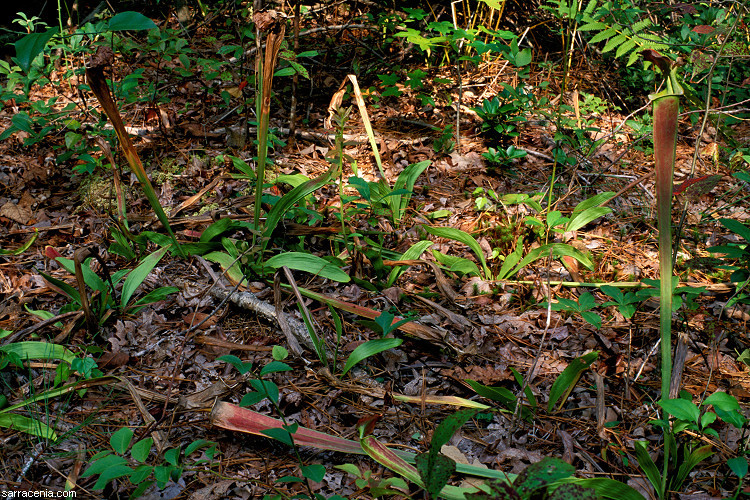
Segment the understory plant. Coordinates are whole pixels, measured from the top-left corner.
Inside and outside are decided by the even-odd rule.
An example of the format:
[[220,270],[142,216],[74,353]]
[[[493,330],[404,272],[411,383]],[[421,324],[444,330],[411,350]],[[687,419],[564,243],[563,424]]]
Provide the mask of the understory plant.
[[[152,451],[154,447],[154,438],[148,437],[133,442],[134,432],[128,427],[122,427],[110,435],[109,442],[110,448],[96,453],[90,460],[90,464],[81,475],[81,479],[96,477],[96,481],[90,489],[103,490],[109,484],[118,480],[123,481],[127,479],[129,483],[124,483],[125,489],[130,484],[136,487],[129,495],[130,499],[140,498],[154,483],[157,489],[164,490],[170,482],[178,482],[183,475],[187,466],[194,467],[206,464],[211,465],[218,452],[216,443],[202,439],[195,440],[186,446],[184,451],[181,446],[166,449],[161,457],[154,457]],[[203,451],[199,457],[187,462],[188,458],[197,451]],[[114,487],[115,492],[119,489]]]
[[[0,428],[10,428],[52,442],[58,441],[59,436],[50,420],[54,417],[49,412],[51,400],[82,390],[86,386],[79,381],[98,377],[102,375],[93,358],[76,356],[73,352],[61,345],[37,341],[22,341],[0,346],[0,371],[19,370],[31,362],[42,361],[46,363],[58,363],[49,386],[36,389],[31,384],[29,396],[18,402],[10,402],[5,395],[0,395]],[[34,409],[38,403],[42,409]]]
[[[511,251],[506,255],[493,254],[491,257],[502,262],[499,270],[493,271],[490,267],[479,243],[473,236],[462,230],[456,228],[432,226],[424,226],[425,230],[432,235],[449,239],[465,244],[472,250],[481,268],[469,259],[442,254],[436,250],[432,251],[435,258],[449,270],[453,272],[478,276],[486,280],[506,280],[511,278],[526,266],[536,261],[547,257],[560,258],[566,257],[574,259],[590,270],[594,266],[586,255],[570,244],[557,241],[547,242],[557,235],[578,230],[593,221],[611,212],[611,208],[598,206],[613,196],[614,193],[605,192],[583,201],[576,206],[570,216],[565,216],[558,210],[548,210],[543,217],[533,216],[526,216],[522,223],[528,226],[543,239],[544,243],[526,252],[524,246],[524,235],[517,236]],[[501,205],[516,203],[527,203],[539,212],[545,212],[537,200],[527,195],[507,195],[500,197],[493,193],[493,198]]]
[[[46,273],[40,273],[48,282],[73,301],[61,310],[64,312],[80,309],[84,312],[90,333],[95,334],[100,326],[104,324],[115,311],[120,315],[133,314],[148,305],[165,299],[169,294],[177,292],[178,288],[171,286],[159,287],[138,298],[136,292],[169,249],[169,244],[143,258],[136,268],[119,270],[110,275],[105,264],[98,255],[95,256],[102,265],[102,270],[105,275],[104,279],[91,269],[91,263],[94,257],[84,257],[89,254],[76,253],[73,259],[64,258],[52,246],[46,249],[47,257],[56,262],[67,271],[75,276],[77,288]],[[117,286],[122,280],[122,285],[118,292]],[[92,291],[90,296],[87,288]]]

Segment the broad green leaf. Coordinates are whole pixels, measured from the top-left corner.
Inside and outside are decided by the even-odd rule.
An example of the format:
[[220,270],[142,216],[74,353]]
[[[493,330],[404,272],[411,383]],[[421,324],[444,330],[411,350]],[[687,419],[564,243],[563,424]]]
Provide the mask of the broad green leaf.
[[165,254],[169,250],[170,246],[165,246],[156,251],[144,258],[140,264],[132,271],[128,275],[123,284],[121,295],[121,305],[123,308],[128,305],[132,296],[138,288],[148,276],[152,270]]
[[133,11],[127,11],[114,15],[109,21],[108,26],[111,31],[130,31],[147,30],[157,28],[156,24],[152,20],[140,13]]
[[429,159],[424,161],[409,165],[401,173],[394,184],[393,190],[396,192],[403,189],[408,191],[398,199],[397,207],[394,213],[394,217],[396,221],[400,221],[403,216],[413,191],[416,180],[432,162]]
[[[426,240],[422,240],[414,244],[401,255],[397,260],[414,260],[419,259],[424,252],[431,246],[433,245],[433,242]],[[403,271],[405,266],[395,266],[391,271],[388,278],[386,287],[389,287],[393,285]]]
[[249,372],[252,368],[252,362],[244,362],[235,355],[223,355],[219,357],[218,356],[217,361],[222,361],[230,364],[236,369],[243,375]]
[[94,460],[89,467],[79,477],[84,478],[99,474],[100,474],[109,468],[121,465],[127,464],[127,460],[119,455],[110,454]]
[[229,255],[228,253],[216,251],[204,255],[204,258],[209,261],[219,264],[231,281],[238,283],[245,278],[243,273],[237,260]]
[[293,369],[289,365],[280,361],[272,361],[263,367],[260,372],[260,376],[263,376],[272,373],[282,372],[286,371],[290,371]]
[[402,339],[390,338],[382,338],[368,341],[355,348],[349,356],[340,376],[342,377],[353,367],[360,362],[367,358],[375,355],[387,350],[400,346],[403,341]]
[[697,424],[699,423],[699,417],[700,411],[696,405],[690,401],[682,399],[670,399],[666,400],[660,400],[658,403],[668,414],[685,421]]
[[148,456],[153,445],[153,438],[146,438],[142,439],[134,444],[131,449],[131,455],[137,462],[144,463]]
[[742,237],[747,241],[750,242],[750,227],[749,227],[742,223],[733,219],[723,218],[719,219],[720,223],[728,229],[738,235]]
[[200,237],[200,242],[208,242],[227,231],[234,226],[234,220],[228,217],[225,217],[213,223],[207,228],[203,231]]
[[656,465],[651,458],[647,450],[648,443],[645,441],[635,441],[634,446],[636,454],[636,458],[640,467],[644,472],[649,481],[658,493],[662,488],[661,481],[661,474]]
[[133,436],[133,432],[130,428],[126,427],[122,427],[110,436],[110,444],[114,451],[122,455],[126,452],[129,446]]
[[46,424],[36,419],[33,419],[25,416],[7,412],[2,412],[0,415],[0,428],[12,429],[45,439],[56,441],[58,437],[54,430]]
[[100,475],[93,488],[95,490],[99,490],[104,489],[109,482],[120,477],[129,476],[133,473],[133,469],[126,465],[115,465],[104,470]]
[[27,35],[15,42],[16,56],[16,61],[20,67],[24,72],[28,73],[34,60],[44,49],[47,44],[54,35],[58,33],[59,29],[56,27],[48,29],[45,33],[33,33]]
[[527,265],[542,258],[547,257],[551,254],[554,257],[568,256],[573,258],[589,269],[593,269],[593,265],[588,257],[587,257],[571,245],[563,243],[553,243],[540,246],[529,252],[508,276],[509,277],[513,275],[522,269]]
[[525,48],[518,53],[515,58],[515,66],[522,67],[528,65],[532,60],[532,53],[529,48]]
[[76,357],[74,353],[63,346],[56,344],[46,342],[30,341],[22,341],[0,346],[0,351],[9,354],[14,354],[24,361],[32,359],[55,360],[64,361],[70,365]]
[[415,464],[418,471],[427,491],[431,498],[437,498],[439,494],[449,481],[451,476],[456,470],[456,461],[438,452],[432,453],[432,447],[429,453],[420,453],[415,458]]
[[550,396],[548,404],[548,411],[551,412],[559,400],[561,408],[568,396],[575,386],[582,373],[598,358],[598,351],[592,351],[592,352],[573,360],[563,371],[554,382],[550,390]]
[[146,305],[161,301],[165,299],[169,295],[173,293],[179,292],[180,289],[178,287],[171,286],[167,287],[161,287],[153,290],[142,297],[135,302],[136,305]]
[[519,494],[523,498],[529,498],[541,489],[545,488],[555,481],[573,475],[575,471],[574,467],[560,459],[551,457],[545,457],[540,461],[529,465],[520,473],[514,482],[514,486]]
[[721,391],[717,391],[709,396],[703,401],[702,406],[707,405],[712,405],[717,408],[727,411],[740,409],[740,405],[735,397]]
[[501,280],[507,279],[512,273],[512,271],[521,259],[523,254],[523,240],[524,236],[519,236],[516,241],[514,250],[510,254],[506,256],[496,278],[494,279]]
[[269,380],[252,379],[249,382],[254,389],[261,394],[265,394],[273,403],[278,405],[279,401],[279,389],[277,385],[273,382]]
[[275,203],[272,209],[267,216],[263,234],[264,238],[269,239],[271,235],[280,221],[284,216],[297,202],[316,190],[328,183],[336,172],[336,166],[332,164],[328,171],[322,175],[305,183],[301,184],[285,195]]
[[741,479],[747,475],[748,471],[748,459],[745,457],[739,456],[741,457],[735,457],[727,460],[727,465],[734,474]]
[[291,269],[303,271],[328,279],[343,283],[347,283],[351,279],[348,274],[339,267],[334,264],[329,262],[322,258],[312,254],[301,252],[286,252],[272,257],[265,261],[264,267],[269,267],[275,269],[285,266]]
[[612,209],[608,207],[600,207],[597,206],[588,208],[577,214],[571,217],[571,219],[566,226],[566,231],[575,231],[586,225],[594,220],[612,212]]
[[699,463],[713,455],[712,446],[710,445],[706,445],[691,451],[689,455],[682,461],[675,476],[670,485],[670,489],[676,490],[680,490],[683,483],[690,473]]
[[451,272],[458,273],[462,275],[473,275],[481,277],[481,272],[478,266],[471,260],[461,257],[447,255],[433,249],[431,252],[438,262],[447,267]]
[[439,227],[423,226],[426,231],[435,236],[451,239],[467,245],[474,252],[481,264],[485,278],[489,278],[491,274],[486,262],[483,252],[476,239],[467,233],[459,229],[447,227]]
[[[107,292],[108,288],[108,284],[97,275],[90,267],[91,258],[87,259],[81,263],[81,271],[85,284],[90,288],[103,294]],[[54,260],[70,273],[75,275],[76,273],[74,260],[62,257],[59,257]],[[116,281],[113,275],[113,282],[117,282]]]
[[311,464],[307,465],[302,465],[301,470],[303,477],[311,480],[316,483],[320,483],[323,479],[325,475],[326,471],[324,466],[320,464]]
[[460,410],[450,415],[442,421],[434,431],[430,444],[430,454],[437,454],[443,446],[448,443],[453,435],[470,419],[475,417],[481,410],[472,408]]
[[298,426],[297,424],[293,424],[284,428],[271,428],[260,431],[264,434],[268,436],[290,446],[294,445],[293,444],[293,435],[296,431]]
[[622,482],[606,478],[598,478],[582,479],[574,477],[570,477],[556,481],[559,483],[569,483],[578,485],[595,490],[600,498],[608,500],[646,500],[641,494],[633,488]]
[[136,467],[132,474],[130,475],[129,479],[132,484],[137,485],[141,483],[147,479],[153,472],[153,467],[148,465],[141,465]]

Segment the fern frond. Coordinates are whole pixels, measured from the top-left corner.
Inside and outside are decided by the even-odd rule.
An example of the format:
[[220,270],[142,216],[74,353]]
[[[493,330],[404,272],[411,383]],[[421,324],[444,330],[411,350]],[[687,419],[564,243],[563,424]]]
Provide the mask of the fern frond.
[[632,52],[629,57],[626,66],[630,66],[636,62],[641,52],[641,50],[637,50],[633,52]]
[[582,32],[586,31],[605,30],[610,26],[604,22],[594,21],[596,22],[591,22],[583,25],[578,28],[578,31]]
[[645,18],[635,23],[630,26],[630,28],[633,33],[637,33],[649,26],[653,24],[650,18]]
[[584,15],[591,15],[591,14],[594,10],[595,9],[598,2],[598,0],[590,0],[585,9],[584,10]]
[[602,50],[602,53],[606,53],[616,48],[628,38],[626,34],[621,33],[609,39],[605,46]]
[[629,38],[623,42],[617,49],[614,57],[619,58],[633,49],[638,45],[636,38]]
[[607,39],[619,33],[617,27],[611,27],[597,34],[591,39],[589,43],[594,44]]

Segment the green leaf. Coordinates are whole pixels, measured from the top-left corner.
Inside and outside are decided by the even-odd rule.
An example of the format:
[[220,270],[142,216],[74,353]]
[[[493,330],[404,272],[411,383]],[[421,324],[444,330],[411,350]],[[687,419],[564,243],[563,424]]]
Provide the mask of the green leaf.
[[575,386],[582,373],[598,358],[598,351],[592,351],[592,352],[578,358],[569,364],[558,377],[553,384],[550,390],[550,398],[548,404],[548,411],[551,413],[556,403],[560,400],[560,407],[563,405],[568,396]]
[[368,341],[358,346],[349,356],[340,376],[342,377],[353,367],[360,362],[369,357],[373,356],[389,349],[395,348],[401,345],[403,341],[402,339],[390,338],[383,338]]
[[287,349],[282,346],[273,346],[272,351],[272,355],[273,359],[277,361],[281,361],[285,359],[289,356],[289,353]]
[[456,461],[442,454],[438,453],[432,454],[432,447],[429,453],[420,453],[415,458],[415,464],[418,471],[427,491],[431,498],[437,498],[439,494],[448,482],[451,476],[456,471]]
[[114,15],[109,21],[108,26],[111,31],[130,31],[147,30],[157,28],[156,24],[150,19],[139,12],[131,11],[127,11]]
[[683,461],[678,469],[677,473],[670,484],[670,489],[677,491],[681,489],[682,484],[693,469],[702,461],[713,455],[712,446],[710,445],[706,445],[693,450]]
[[217,252],[211,252],[203,256],[204,259],[219,264],[226,273],[230,280],[235,282],[239,282],[245,278],[238,262],[226,252]]
[[458,411],[449,416],[440,423],[434,432],[430,444],[430,452],[435,453],[439,452],[443,445],[447,444],[458,429],[459,429],[470,419],[475,417],[481,410],[473,408]]
[[146,438],[137,442],[132,446],[130,454],[137,462],[144,463],[148,456],[153,445],[153,438]]
[[743,457],[735,457],[727,460],[727,464],[730,469],[735,475],[741,479],[747,475],[748,471],[748,462],[747,458]]
[[436,250],[431,250],[431,252],[438,262],[447,267],[449,271],[463,275],[469,275],[482,276],[479,267],[471,260],[461,257],[446,255]]
[[56,27],[50,28],[45,33],[33,33],[27,35],[15,42],[16,56],[16,61],[20,67],[24,72],[28,73],[35,58],[43,51],[47,44],[54,35],[60,30]]
[[690,401],[682,399],[669,399],[667,400],[660,400],[658,403],[667,413],[679,419],[689,422],[697,424],[699,423],[699,416],[700,412],[697,406]]
[[291,371],[292,367],[285,363],[278,361],[272,361],[263,367],[260,372],[260,376],[263,376],[272,373],[287,371]]
[[152,290],[142,297],[135,302],[135,305],[142,306],[155,303],[163,300],[170,294],[179,292],[181,290],[177,287],[171,286],[162,287]]
[[292,436],[296,431],[299,425],[293,424],[284,428],[272,428],[261,430],[262,433],[270,438],[275,439],[289,446],[293,446]]
[[84,478],[103,473],[107,469],[121,465],[127,464],[127,460],[119,455],[109,454],[95,460],[91,464],[79,477]]
[[[422,255],[433,243],[427,240],[422,240],[414,244],[401,255],[397,260],[415,260],[421,258]],[[391,287],[404,270],[405,266],[395,266],[390,273],[387,282],[386,287]]]
[[277,385],[273,382],[269,380],[262,380],[254,379],[249,381],[251,386],[258,392],[261,394],[265,394],[272,402],[278,405],[279,401],[279,390]]
[[523,254],[523,240],[524,236],[522,235],[516,240],[514,249],[510,254],[506,256],[496,278],[494,279],[501,280],[507,279],[512,273],[512,271],[521,259]]
[[235,221],[229,217],[225,217],[213,223],[201,233],[200,242],[209,242],[218,236],[219,236],[229,230],[235,226]]
[[23,341],[0,346],[0,352],[17,356],[23,361],[34,359],[51,360],[59,360],[71,364],[76,357],[74,353],[63,346],[56,344],[46,342],[30,341]]
[[283,266],[296,270],[303,271],[328,279],[342,283],[346,283],[350,281],[349,275],[336,265],[318,256],[302,252],[286,252],[274,256],[270,258],[264,263],[264,267],[269,267],[273,269],[277,269]]
[[36,419],[30,418],[25,416],[7,412],[0,413],[0,428],[13,429],[30,435],[39,437],[53,441],[57,441],[58,437],[54,430],[46,424]]
[[165,461],[169,464],[173,466],[179,466],[179,456],[181,451],[181,447],[174,447],[176,448],[171,448],[165,451],[164,456]]
[[515,67],[522,67],[528,65],[532,60],[532,53],[529,48],[525,48],[518,53],[515,58]]
[[707,405],[712,405],[717,408],[727,411],[736,410],[740,410],[740,405],[735,397],[721,391],[717,391],[709,396],[703,401],[702,406]]
[[656,490],[657,492],[662,490],[662,486],[661,475],[656,465],[651,458],[647,450],[647,442],[643,441],[635,441],[634,446],[636,454],[636,458],[640,467],[644,472],[649,481]]
[[602,207],[594,206],[596,207],[591,207],[571,216],[571,219],[566,226],[566,231],[575,231],[586,225],[594,220],[612,212],[612,209],[608,207]]
[[229,363],[239,371],[242,376],[252,369],[252,363],[250,362],[245,363],[236,356],[232,355],[223,355],[219,357],[218,356],[217,361],[223,361]]
[[529,252],[509,275],[509,277],[521,270],[527,265],[542,258],[547,257],[551,254],[554,257],[568,256],[573,258],[589,269],[593,269],[593,265],[588,257],[587,257],[571,245],[563,243],[553,243],[540,246]]
[[459,229],[447,227],[439,227],[423,226],[426,231],[435,236],[454,240],[466,245],[474,252],[481,264],[485,278],[489,278],[491,274],[486,262],[483,252],[476,239],[467,233]]
[[213,447],[217,443],[203,439],[197,439],[189,444],[185,449],[184,455],[187,457],[197,450],[203,447]]
[[133,469],[126,465],[115,465],[104,470],[100,475],[93,488],[95,490],[99,490],[104,489],[107,484],[114,479],[125,476],[129,476],[133,473]]
[[394,192],[404,189],[408,192],[399,197],[394,212],[394,217],[395,221],[400,221],[403,216],[413,191],[416,180],[431,163],[430,159],[424,161],[412,164],[406,167],[399,175],[393,187]]
[[123,284],[121,295],[121,305],[123,308],[127,306],[132,296],[138,288],[148,276],[152,270],[170,248],[168,245],[159,249],[146,257],[142,261],[134,270],[129,273]]
[[325,467],[320,464],[311,464],[309,465],[303,465],[300,467],[303,477],[311,480],[316,483],[320,483],[324,478],[326,471]]
[[146,480],[152,474],[153,470],[153,466],[142,465],[135,468],[135,469],[129,478],[130,482],[135,485],[139,484]]
[[126,452],[130,444],[131,440],[133,436],[133,431],[127,427],[122,427],[110,436],[110,444],[114,451],[122,455]]
[[519,474],[513,484],[519,494],[523,498],[528,498],[540,489],[545,488],[556,480],[572,476],[575,471],[573,466],[559,459],[551,457],[545,457],[544,459],[528,466]]
[[296,187],[275,203],[272,209],[267,216],[263,234],[264,238],[269,239],[271,235],[282,218],[297,202],[316,190],[328,183],[336,172],[336,168],[333,164],[326,173],[316,178],[302,184]]

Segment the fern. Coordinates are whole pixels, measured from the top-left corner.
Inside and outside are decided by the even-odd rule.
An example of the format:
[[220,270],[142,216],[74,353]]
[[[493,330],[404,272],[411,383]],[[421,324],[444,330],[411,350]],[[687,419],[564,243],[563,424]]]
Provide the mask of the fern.
[[607,1],[600,5],[598,0],[590,0],[583,12],[582,20],[583,24],[577,30],[581,32],[595,32],[589,43],[594,44],[606,42],[600,52],[605,53],[613,51],[616,58],[622,58],[628,55],[627,66],[634,64],[642,51],[646,49],[663,50],[668,48],[665,38],[654,33],[654,25],[650,18],[645,16],[641,19],[635,20],[630,17],[644,13],[635,9],[623,9],[614,1]]

